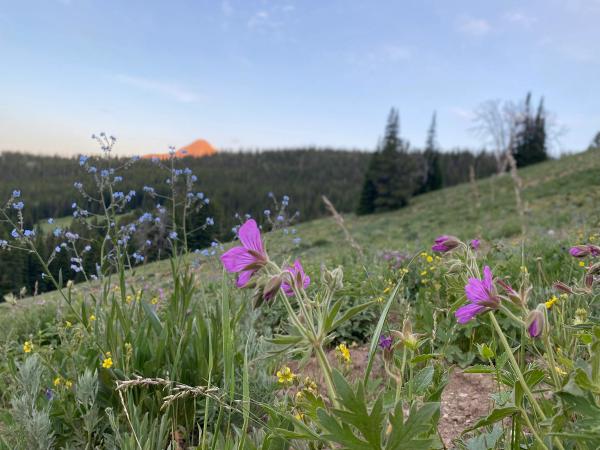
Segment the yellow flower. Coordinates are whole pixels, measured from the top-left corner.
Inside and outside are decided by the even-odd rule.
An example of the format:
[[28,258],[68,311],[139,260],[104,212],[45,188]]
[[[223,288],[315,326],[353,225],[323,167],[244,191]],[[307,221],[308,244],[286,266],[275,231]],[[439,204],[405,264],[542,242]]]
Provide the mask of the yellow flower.
[[348,363],[347,364],[351,363],[351,357],[350,352],[346,344],[341,344],[336,347],[336,348],[340,354],[340,355],[344,362]]
[[296,419],[300,421],[304,418],[304,414],[301,412],[297,412],[294,416]]
[[93,314],[92,313],[89,317],[89,321],[92,322],[96,320],[96,316]]
[[383,297],[381,297],[381,296],[377,298],[376,301],[378,303],[384,303],[384,301],[385,301]]
[[561,368],[562,367],[556,366],[555,367],[556,371],[559,375],[563,376],[567,374],[568,373]]
[[580,261],[579,264],[580,267],[585,267],[585,263],[584,261]]
[[426,261],[429,263],[432,263],[433,261],[433,257],[429,255],[426,257]]
[[112,368],[113,364],[112,358],[109,356],[105,358],[104,358],[102,362],[102,366],[103,368],[108,369]]
[[420,255],[421,257],[425,258],[429,255],[425,252],[421,252]]
[[72,327],[72,323],[71,322],[67,320],[66,322],[65,320],[65,328],[70,328]]
[[140,290],[138,290],[136,294],[136,300],[139,301],[141,299],[142,295],[142,291]]
[[527,274],[528,272],[528,270],[526,266],[521,266],[520,269],[521,272]]
[[400,273],[405,274],[409,273],[409,270],[406,268],[401,268],[399,271]]
[[318,387],[316,383],[309,377],[306,377],[304,381],[304,389],[316,395]]
[[278,382],[284,384],[291,384],[296,376],[289,367],[285,366],[278,371],[277,371],[276,375],[278,378]]
[[426,274],[428,273],[427,270],[423,270],[420,274],[422,276],[428,275]]
[[158,299],[157,297],[153,297],[150,302],[152,305],[156,305],[158,303]]
[[545,305],[547,309],[551,309],[554,304],[558,301],[558,299],[557,297],[553,295],[549,300],[545,302]]
[[72,381],[68,380],[65,380],[65,384],[64,382],[66,388],[69,389],[71,388],[73,384]]
[[386,294],[391,290],[391,286],[389,286],[385,288],[383,292],[385,294]]
[[126,300],[127,303],[131,303],[133,299],[134,298],[130,295],[127,295],[125,300]]
[[32,352],[33,348],[33,344],[32,341],[26,341],[23,345],[23,350],[25,353],[29,353]]
[[61,382],[61,378],[60,377],[56,377],[53,382],[54,386],[56,387],[60,386]]

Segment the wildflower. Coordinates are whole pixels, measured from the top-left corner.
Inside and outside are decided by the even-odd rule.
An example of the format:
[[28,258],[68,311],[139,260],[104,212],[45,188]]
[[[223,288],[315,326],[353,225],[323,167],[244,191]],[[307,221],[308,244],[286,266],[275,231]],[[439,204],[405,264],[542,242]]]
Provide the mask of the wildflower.
[[480,240],[478,239],[474,239],[470,241],[470,245],[473,250],[478,250],[478,249],[480,245]]
[[[287,267],[283,270],[288,272],[291,283],[293,283],[297,289],[301,288],[306,289],[310,284],[310,277],[306,275],[300,262],[297,258],[292,267]],[[289,281],[284,281],[281,286],[283,291],[285,295],[289,297],[294,296],[294,291],[292,286]]]
[[570,248],[569,252],[571,256],[578,258],[589,256],[600,256],[600,247],[595,245],[587,244],[577,245]]
[[56,387],[60,386],[61,382],[62,381],[60,377],[56,377],[53,381],[53,385]]
[[158,299],[157,297],[153,297],[150,302],[152,305],[156,305],[158,303]]
[[107,353],[107,356],[107,357],[104,358],[102,362],[102,367],[106,369],[109,369],[113,367],[113,362],[111,357],[109,356],[108,355],[110,355],[110,353]]
[[31,340],[27,341],[23,344],[23,352],[26,353],[31,353],[33,349],[33,344]]
[[387,336],[381,335],[379,339],[379,344],[378,344],[382,349],[387,350],[391,349],[392,344],[393,340],[391,336]]
[[66,322],[65,320],[65,328],[70,328],[72,327],[72,323],[71,322],[67,320]]
[[588,316],[588,312],[586,309],[582,308],[578,308],[575,312],[574,326],[575,325],[579,325],[587,322]]
[[346,344],[342,343],[336,347],[336,349],[339,353],[342,359],[346,364],[350,364],[351,362],[351,357],[350,352]]
[[125,299],[126,303],[131,303],[133,299],[132,295],[127,295]]
[[483,279],[470,278],[468,283],[465,287],[465,292],[467,299],[470,303],[458,309],[455,313],[455,315],[459,323],[464,324],[471,320],[477,315],[488,311],[497,309],[499,305],[500,299],[498,298],[495,286],[493,282],[493,277],[489,266],[485,266]]
[[96,320],[96,316],[93,314],[92,313],[89,317],[89,321],[92,322]]
[[294,380],[296,378],[296,374],[294,374],[290,368],[286,366],[284,366],[278,371],[277,371],[276,375],[278,379],[278,382],[282,384],[291,384]]
[[557,297],[553,295],[550,299],[545,302],[545,306],[548,310],[552,308],[552,307],[558,300],[558,298]]
[[70,389],[71,388],[73,384],[72,381],[68,380],[65,380],[64,384],[67,389]]
[[12,195],[13,198],[18,198],[22,195],[21,194],[20,190],[13,190]]
[[448,252],[458,247],[461,243],[459,239],[453,236],[449,235],[443,235],[435,238],[435,245],[432,246],[432,251],[444,253]]
[[391,288],[391,286],[387,286],[383,291],[384,294],[386,294],[390,292]]
[[173,240],[176,240],[178,236],[177,232],[175,231],[171,231],[169,234],[169,238]]
[[574,292],[569,286],[562,282],[558,281],[553,284],[553,286],[554,288],[559,291],[564,293],[565,294],[573,294]]
[[583,261],[579,261],[578,265],[580,266],[578,267],[583,267],[581,268],[585,267],[585,262]]
[[426,258],[426,260],[428,263],[432,263],[433,261],[433,257],[430,255],[429,254]]
[[254,220],[250,219],[243,224],[239,230],[239,236],[242,246],[233,247],[221,256],[221,260],[226,270],[233,273],[239,273],[237,284],[238,287],[245,287],[254,273],[264,266],[268,261],[268,256],[265,251],[258,227]]
[[545,307],[545,305],[541,305],[541,309],[539,307],[531,311],[528,316],[525,322],[526,327],[528,333],[530,337],[535,338],[539,337],[544,331],[547,325],[546,322],[546,314],[543,310]]
[[20,202],[14,203],[12,205],[15,210],[17,210],[21,211],[24,207],[24,204],[21,200]]
[[267,301],[273,299],[281,287],[282,285],[282,275],[276,275],[271,278],[266,284],[263,289],[262,294],[262,298]]

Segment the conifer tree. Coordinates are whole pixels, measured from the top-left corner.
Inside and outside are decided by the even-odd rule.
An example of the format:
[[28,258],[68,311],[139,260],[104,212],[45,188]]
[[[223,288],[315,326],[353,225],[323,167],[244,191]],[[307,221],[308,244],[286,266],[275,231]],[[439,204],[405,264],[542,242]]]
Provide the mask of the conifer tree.
[[528,93],[525,100],[521,117],[518,118],[517,129],[517,133],[515,137],[515,144],[513,148],[513,154],[518,167],[522,167],[544,161],[548,158],[546,144],[547,135],[546,130],[546,113],[544,108],[543,97],[540,101],[536,114],[531,111],[531,93]]
[[423,181],[418,193],[423,193],[439,189],[443,186],[443,180],[440,157],[438,147],[436,135],[436,129],[437,125],[436,112],[434,112],[432,118],[431,124],[428,130],[425,148],[423,156],[425,167]]

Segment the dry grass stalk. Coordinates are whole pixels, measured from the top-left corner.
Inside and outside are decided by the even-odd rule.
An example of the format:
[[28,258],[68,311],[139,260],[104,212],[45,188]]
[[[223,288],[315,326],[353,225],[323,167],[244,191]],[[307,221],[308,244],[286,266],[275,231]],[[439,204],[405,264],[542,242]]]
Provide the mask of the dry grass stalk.
[[323,195],[322,198],[328,210],[332,215],[337,225],[341,228],[344,233],[346,241],[349,243],[352,248],[356,250],[360,257],[363,258],[364,254],[363,250],[353,237],[346,226],[344,220],[342,216],[336,209],[329,199]]

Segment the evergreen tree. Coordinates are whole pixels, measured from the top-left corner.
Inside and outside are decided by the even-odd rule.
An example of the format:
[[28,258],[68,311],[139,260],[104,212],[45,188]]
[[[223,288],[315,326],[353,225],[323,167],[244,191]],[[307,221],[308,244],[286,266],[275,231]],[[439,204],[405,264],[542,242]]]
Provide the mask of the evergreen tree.
[[436,127],[437,125],[436,114],[434,111],[432,118],[431,124],[428,131],[425,149],[423,153],[424,164],[425,166],[423,181],[418,193],[423,193],[439,189],[443,186],[443,179],[440,158],[436,136]]
[[531,93],[527,93],[521,117],[517,118],[517,133],[515,137],[515,144],[513,150],[514,157],[518,167],[522,167],[544,161],[548,158],[546,144],[546,113],[544,107],[543,98],[541,98],[535,117],[531,110]]
[[598,132],[594,137],[588,148],[588,150],[596,149],[600,149],[600,132]]

